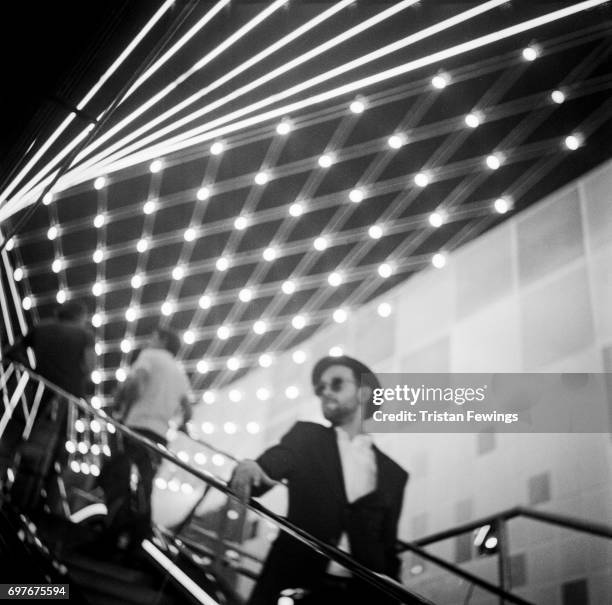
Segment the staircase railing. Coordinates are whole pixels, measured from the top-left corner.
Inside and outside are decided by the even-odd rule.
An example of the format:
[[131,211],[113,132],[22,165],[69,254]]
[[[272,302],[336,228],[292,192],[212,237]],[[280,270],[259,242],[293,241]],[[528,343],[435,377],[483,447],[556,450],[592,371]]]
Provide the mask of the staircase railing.
[[[250,510],[275,524],[282,530],[311,549],[338,563],[348,569],[352,574],[368,583],[387,595],[403,603],[427,605],[432,603],[423,597],[412,592],[395,580],[373,572],[343,551],[313,536],[288,520],[268,509],[254,499],[244,505]],[[27,381],[31,379],[42,385],[83,412],[102,421],[110,428],[121,433],[124,437],[134,440],[147,449],[154,452],[177,467],[182,469],[205,484],[232,498],[237,499],[226,482],[210,473],[204,472],[190,465],[165,446],[144,437],[110,416],[104,410],[92,408],[84,399],[75,397],[30,369],[23,367],[23,376],[19,383],[21,387],[20,398]]]

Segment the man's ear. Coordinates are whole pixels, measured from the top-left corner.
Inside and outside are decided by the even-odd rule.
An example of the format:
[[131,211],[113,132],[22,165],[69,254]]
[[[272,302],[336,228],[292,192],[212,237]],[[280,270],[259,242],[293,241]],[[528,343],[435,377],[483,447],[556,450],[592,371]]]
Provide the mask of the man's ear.
[[372,392],[373,392],[371,387],[366,385],[361,385],[358,389],[358,393],[359,401],[361,405],[366,405],[370,400],[372,396]]

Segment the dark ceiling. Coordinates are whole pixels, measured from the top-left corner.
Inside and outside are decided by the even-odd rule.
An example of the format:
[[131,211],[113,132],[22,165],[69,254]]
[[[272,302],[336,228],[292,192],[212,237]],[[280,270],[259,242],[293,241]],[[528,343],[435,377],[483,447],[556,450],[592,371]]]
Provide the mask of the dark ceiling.
[[[33,321],[51,315],[59,289],[66,298],[85,300],[98,317],[100,383],[97,393],[108,395],[115,385],[115,370],[126,365],[158,322],[168,324],[187,337],[181,353],[198,392],[225,384],[259,363],[262,353],[277,354],[292,347],[331,320],[336,309],[354,309],[431,264],[433,255],[448,253],[609,158],[612,123],[610,52],[612,45],[612,7],[606,3],[509,36],[483,37],[568,7],[581,8],[580,2],[508,2],[439,32],[435,26],[463,12],[494,3],[421,1],[400,11],[401,2],[357,1],[221,85],[219,79],[337,3],[290,1],[195,72],[120,131],[81,158],[69,171],[70,180],[53,188],[53,203],[40,205],[12,241],[11,263],[24,274],[17,287],[33,306],[26,312]],[[213,6],[213,2],[177,3],[45,154],[5,196],[11,178],[4,180],[1,211],[37,200],[41,191],[26,192],[39,170],[86,126],[88,117],[100,116],[152,61],[170,47]],[[196,63],[274,3],[232,2],[114,111],[92,135],[94,142]],[[121,19],[107,7],[104,44],[87,43],[99,52],[87,58],[57,96],[73,107],[155,11],[152,5],[121,3]],[[27,136],[6,157],[23,166],[67,115],[57,101],[45,100],[30,129],[39,135],[26,156]],[[396,14],[242,95],[240,88],[279,69],[336,36],[391,8]],[[135,143],[154,133],[160,137],[125,152],[123,168],[100,156],[88,169],[87,160],[115,144],[118,151],[133,143],[120,140],[142,126]],[[208,93],[148,130],[147,123],[203,89]],[[363,57],[410,35],[414,42],[368,62]],[[337,67],[334,76],[286,97],[284,91]],[[164,134],[161,128],[211,103],[207,112]],[[172,148],[169,138],[201,126],[192,140]],[[7,235],[28,210],[18,210],[1,226]],[[492,204],[502,197],[512,206],[507,214],[497,213]],[[292,124],[289,134],[277,134],[276,127],[283,118]],[[568,150],[564,139],[576,133],[579,148]],[[431,85],[434,75],[449,79],[443,90]],[[437,228],[430,223],[431,213],[439,212],[443,224]],[[525,60],[522,50],[532,45],[536,60]],[[486,161],[494,153],[502,165],[492,170]],[[328,248],[316,250],[314,240],[325,236]],[[428,176],[427,187],[414,183],[418,173]],[[465,116],[474,113],[481,123],[467,126]],[[350,111],[355,99],[364,103],[362,113]],[[288,295],[281,287],[291,279],[296,291]],[[334,271],[343,279],[337,287],[328,282]],[[331,156],[329,168],[318,164],[323,153]],[[223,153],[210,153],[214,142],[223,142]],[[268,247],[277,252],[274,261],[262,257]],[[149,170],[154,158],[162,160],[159,172]],[[268,176],[265,185],[254,182],[259,171]],[[228,270],[218,270],[218,258],[229,260]],[[230,336],[222,340],[216,330],[228,326]],[[246,229],[235,228],[238,216],[246,217]],[[296,330],[296,315],[304,315],[305,327]],[[388,145],[391,135],[399,135],[400,147]],[[94,179],[104,175],[106,184],[96,190]],[[91,256],[97,248],[104,259],[96,264]],[[201,187],[208,188],[208,199],[197,199]],[[381,277],[382,263],[388,264],[391,276]],[[142,238],[149,243],[146,252],[136,249]],[[471,50],[467,44],[478,38],[483,45]],[[143,213],[146,201],[153,202],[154,212]],[[104,216],[103,226],[93,226],[96,215]],[[48,239],[51,226],[58,228],[56,238]],[[364,200],[351,202],[357,188]],[[454,47],[461,53],[435,54]],[[281,109],[319,94],[309,102]],[[262,115],[251,124],[238,121]],[[26,114],[15,109],[16,121]]]

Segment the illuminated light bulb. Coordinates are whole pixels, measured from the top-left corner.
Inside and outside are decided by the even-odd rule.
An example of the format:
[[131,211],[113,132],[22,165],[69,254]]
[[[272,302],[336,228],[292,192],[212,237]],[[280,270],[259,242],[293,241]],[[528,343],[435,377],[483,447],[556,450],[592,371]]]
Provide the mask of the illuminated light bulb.
[[291,204],[289,208],[289,213],[292,217],[296,217],[296,218],[302,215],[304,211],[304,208],[302,204],[297,202],[292,204]]
[[540,54],[540,51],[538,47],[533,45],[531,45],[523,49],[522,54],[523,58],[527,61],[531,62],[537,59]]
[[564,93],[560,90],[555,90],[553,91],[552,91],[550,96],[551,96],[552,101],[557,104],[561,104],[565,101],[566,97]]
[[300,330],[303,329],[306,324],[306,320],[304,316],[302,315],[297,315],[292,318],[292,325],[296,330]]
[[199,188],[196,194],[197,199],[200,201],[204,201],[210,198],[210,190],[208,187],[204,186],[200,188]]
[[330,154],[324,154],[318,158],[318,162],[319,166],[323,168],[327,168],[331,166],[333,163],[334,159],[332,155]]
[[173,303],[169,301],[165,301],[161,306],[161,313],[165,316],[170,316],[174,311],[174,305]]
[[434,212],[429,215],[429,216],[428,220],[431,226],[436,228],[441,227],[444,222],[444,218],[442,213],[438,212]]
[[90,422],[90,428],[93,433],[99,433],[101,429],[101,426],[98,420],[94,419]]
[[213,465],[218,466],[223,466],[225,462],[225,458],[220,454],[214,454],[212,457],[212,461]]
[[332,357],[339,357],[343,355],[343,351],[342,347],[338,346],[332,346],[329,351],[329,355]]
[[481,121],[479,116],[475,113],[470,113],[465,116],[464,120],[466,125],[471,128],[476,128],[480,125]]
[[106,457],[110,457],[111,456],[111,452],[110,447],[106,444],[105,443],[102,447],[102,451],[103,453]]
[[349,193],[349,200],[354,203],[359,203],[363,200],[365,195],[363,189],[359,188],[354,188],[356,189],[352,189]]
[[288,134],[291,131],[292,127],[291,122],[288,120],[282,120],[276,127],[276,132],[280,135],[284,136]]
[[99,313],[95,313],[92,317],[92,325],[97,328],[101,327],[101,326],[103,322],[103,316]]
[[390,264],[388,263],[382,263],[377,269],[379,276],[385,279],[391,276],[393,272],[393,270]]
[[288,399],[296,399],[299,395],[299,390],[296,386],[293,385],[289,386],[285,389],[285,394]]
[[65,444],[65,448],[68,452],[72,454],[76,452],[76,445],[71,441],[67,441]]
[[335,287],[336,287],[342,284],[343,280],[343,276],[338,272],[332,272],[328,277],[328,282],[330,286]]
[[81,462],[80,467],[81,473],[85,475],[87,475],[90,473],[90,469],[89,464],[85,462]]
[[53,196],[51,192],[49,192],[45,194],[43,198],[43,204],[46,206],[50,205],[53,201]]
[[343,323],[347,320],[348,316],[348,315],[347,311],[341,308],[340,309],[336,309],[333,314],[333,318],[336,323]]
[[188,463],[190,459],[190,458],[189,454],[185,451],[183,450],[179,450],[181,451],[177,452],[177,457],[183,462]]
[[421,173],[416,174],[414,178],[414,182],[417,186],[421,187],[425,187],[429,184],[430,180],[429,176],[425,173],[423,172],[419,172]]
[[433,255],[432,259],[432,263],[434,267],[439,269],[443,268],[446,264],[446,256],[441,253],[437,253]]
[[212,304],[212,300],[210,296],[206,295],[202,295],[199,300],[198,303],[200,308],[205,310],[210,308]]
[[377,312],[380,317],[386,318],[390,316],[392,312],[392,308],[390,304],[385,302],[379,304],[377,308]]
[[507,213],[510,209],[510,202],[505,198],[501,197],[496,199],[494,203],[494,208],[497,213],[502,214]]
[[256,184],[262,186],[269,182],[270,174],[264,171],[261,171],[256,174],[254,180]]
[[272,262],[273,261],[277,258],[278,254],[278,249],[274,247],[269,247],[264,250],[264,251],[262,255],[264,260],[268,262]]
[[52,264],[52,270],[54,273],[58,273],[62,270],[63,264],[62,260],[60,259],[55,259]]
[[231,331],[229,327],[227,326],[221,325],[217,330],[217,336],[222,340],[227,340],[231,335]]
[[19,267],[14,270],[13,275],[14,280],[18,282],[22,280],[24,276],[24,272],[22,268]]
[[216,400],[216,395],[214,391],[205,391],[202,396],[202,400],[207,404],[209,405],[213,404]]
[[206,455],[202,452],[197,452],[194,456],[194,461],[199,465],[205,465],[207,461],[207,459]]
[[486,165],[492,170],[496,170],[501,166],[502,162],[502,158],[500,154],[492,154],[486,157]]
[[141,275],[139,274],[135,274],[131,279],[131,286],[133,289],[137,289],[141,287],[143,283],[143,279]]
[[206,434],[210,434],[214,433],[215,427],[213,423],[207,421],[202,423],[201,428],[202,432]]
[[364,102],[360,100],[355,100],[350,104],[349,108],[351,112],[355,114],[359,114],[363,113],[366,107]]
[[32,298],[29,296],[25,296],[22,300],[22,308],[27,311],[31,309],[32,305]]
[[104,214],[99,214],[95,216],[93,223],[94,227],[97,229],[101,228],[105,224],[106,220],[106,218]]
[[369,237],[373,239],[379,239],[381,238],[383,234],[383,230],[381,226],[377,225],[373,225],[369,228],[368,233]]
[[106,183],[106,178],[103,176],[99,176],[101,177],[97,177],[94,181],[94,189],[99,190],[103,189],[105,187]]
[[132,322],[136,320],[138,316],[138,312],[137,308],[133,307],[129,307],[126,311],[125,313],[125,317],[128,322]]
[[120,347],[122,352],[126,354],[130,352],[132,349],[132,342],[131,340],[126,338],[121,341]]
[[155,487],[158,489],[162,490],[166,490],[168,486],[167,481],[163,478],[158,476],[155,480]]
[[206,374],[209,370],[209,366],[208,362],[204,360],[199,360],[196,367],[198,373],[202,374]]
[[247,432],[250,434],[256,434],[260,432],[260,425],[256,422],[252,421],[247,423],[246,428]]
[[292,358],[295,364],[301,364],[305,362],[307,357],[305,352],[302,350],[297,350],[292,353]]
[[80,472],[80,465],[78,461],[74,460],[72,460],[70,464],[70,467],[72,471],[76,473]]
[[103,294],[104,292],[104,284],[101,282],[95,282],[92,287],[92,294],[97,297]]
[[258,362],[261,367],[266,368],[271,366],[273,361],[272,355],[265,353],[261,355],[260,355],[258,359]]
[[435,88],[440,90],[445,88],[450,82],[450,77],[446,74],[438,74],[432,78],[431,82],[434,87]]
[[241,364],[241,362],[239,358],[235,357],[231,357],[227,360],[226,364],[227,368],[231,371],[236,371],[240,368]]
[[270,397],[270,390],[264,387],[259,387],[256,392],[256,396],[258,400],[265,401],[269,399]]
[[223,143],[219,141],[217,141],[212,144],[210,148],[210,153],[213,155],[220,155],[225,149],[225,147]]
[[564,143],[567,149],[572,150],[576,150],[582,145],[582,139],[579,135],[573,134],[565,137]]
[[80,433],[83,433],[85,430],[85,425],[82,419],[81,420],[80,418],[75,421],[75,430]]
[[239,300],[246,303],[251,301],[253,296],[253,291],[249,288],[242,288],[239,293]]
[[223,426],[224,432],[227,434],[235,434],[237,431],[237,427],[235,423],[231,422],[225,422]]
[[268,327],[266,322],[262,320],[257,320],[253,325],[253,330],[256,334],[260,335],[264,334],[267,330]]
[[47,234],[47,238],[52,241],[56,239],[58,234],[58,230],[56,226],[53,226],[48,229]]
[[390,136],[387,140],[388,146],[393,149],[400,149],[404,145],[405,141],[405,137],[400,134],[395,134]]
[[196,338],[195,337],[195,333],[191,330],[186,330],[183,335],[183,339],[184,343],[190,345],[194,344]]
[[144,253],[148,248],[149,243],[147,239],[144,238],[139,240],[136,247],[138,252],[140,253]]
[[115,373],[115,378],[116,376],[117,381],[121,382],[125,381],[126,377],[127,377],[125,369],[121,368],[118,368]]
[[[101,449],[99,445],[97,444],[92,444],[90,450],[93,456],[99,456],[101,452]],[[101,407],[99,406],[95,409],[99,409]]]
[[101,343],[97,342],[96,342],[94,346],[95,352],[97,356],[101,355],[104,351],[104,349]]
[[[91,397],[91,403],[95,410],[96,409],[101,409],[102,405],[102,401],[100,397],[95,395]],[[92,451],[95,455],[99,454],[99,447],[97,447],[97,451],[94,450],[94,446],[92,446]]]
[[222,272],[227,270],[229,267],[229,260],[225,257],[220,257],[216,262],[215,266],[217,270]]
[[160,159],[156,159],[149,165],[149,169],[151,173],[157,173],[161,171],[163,167],[163,163]]
[[228,396],[228,397],[232,402],[236,403],[241,401],[242,399],[242,392],[237,389],[233,389],[229,391]]
[[167,486],[170,491],[174,492],[178,492],[180,489],[180,483],[181,482],[174,478],[168,482]]
[[143,204],[143,212],[145,215],[149,215],[155,212],[157,208],[157,206],[156,202],[152,200],[149,200]]
[[5,248],[8,251],[12,251],[14,248],[15,243],[15,239],[16,238],[12,237],[7,241]]
[[186,495],[188,495],[192,494],[194,490],[192,485],[190,483],[184,482],[181,485],[181,492]]
[[313,243],[313,247],[318,251],[323,251],[327,248],[329,244],[328,239],[322,236],[320,236],[315,239]]
[[104,250],[100,249],[96,249],[92,256],[94,263],[98,264],[104,260]]
[[108,432],[112,434],[114,434],[116,431],[115,427],[112,423],[108,422],[106,426]]
[[287,280],[282,283],[282,284],[281,288],[284,294],[289,295],[295,292],[296,288],[295,282],[291,280]]
[[56,295],[56,299],[59,304],[63,304],[66,301],[67,297],[66,293],[64,289],[59,289]]
[[235,219],[234,224],[234,228],[237,230],[243,230],[247,228],[249,223],[247,218],[244,216],[240,216]]
[[196,230],[193,228],[188,228],[184,233],[183,237],[184,237],[185,241],[190,242],[194,241],[196,237]]
[[180,266],[177,266],[173,268],[172,273],[172,277],[175,281],[179,281],[183,279],[184,277],[185,272],[184,267]]

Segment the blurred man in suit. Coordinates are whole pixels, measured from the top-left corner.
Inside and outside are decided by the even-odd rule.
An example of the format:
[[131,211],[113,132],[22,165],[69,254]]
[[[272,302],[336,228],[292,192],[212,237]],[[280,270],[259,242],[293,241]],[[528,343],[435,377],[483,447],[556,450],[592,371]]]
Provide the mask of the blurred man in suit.
[[[369,415],[373,389],[380,386],[378,379],[363,363],[347,356],[322,358],[312,369],[312,385],[321,402],[323,415],[331,423],[330,427],[308,422],[297,422],[278,444],[265,451],[257,460],[244,460],[237,465],[231,480],[231,488],[243,499],[262,494],[283,479],[288,479],[289,500],[288,520],[320,539],[345,551],[372,571],[398,578],[399,560],[395,551],[397,527],[408,475],[401,467],[374,446],[370,437],[362,431],[362,420]],[[275,605],[282,589],[301,587],[309,591],[311,602],[320,605],[329,603],[378,604],[389,603],[384,594],[352,575],[347,569],[328,560],[282,531],[271,550],[248,605]]]

